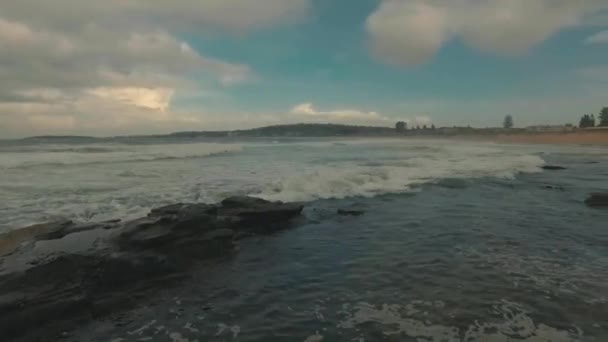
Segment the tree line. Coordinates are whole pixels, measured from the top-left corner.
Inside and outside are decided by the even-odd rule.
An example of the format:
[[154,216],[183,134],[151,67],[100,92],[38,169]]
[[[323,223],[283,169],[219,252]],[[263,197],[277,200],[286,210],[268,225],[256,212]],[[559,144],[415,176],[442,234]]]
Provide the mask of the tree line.
[[[594,114],[586,114],[581,117],[579,123],[579,127],[581,128],[596,127],[596,120]],[[608,127],[608,107],[604,107],[600,112],[598,116],[599,120],[597,127]]]
[[[397,132],[402,133],[408,130],[408,125],[405,121],[400,121],[395,124],[395,128]],[[416,131],[419,130],[436,130],[436,128],[434,124],[433,123],[430,127],[430,129],[427,125],[419,126],[421,125],[413,126],[410,130]]]
[[[596,123],[596,118],[594,114],[586,114],[581,117],[579,124],[579,128],[600,127],[608,127],[608,107],[603,107],[598,116],[597,126]],[[503,129],[510,129],[514,127],[514,118],[510,115],[506,115],[503,122]],[[402,133],[408,131],[408,125],[405,121],[400,121],[396,123],[395,128],[397,132]],[[414,131],[419,130],[425,130],[430,129],[424,124],[422,128],[419,125],[411,128]],[[434,124],[430,126],[431,131],[436,129]],[[569,124],[568,127],[572,127],[574,125]]]

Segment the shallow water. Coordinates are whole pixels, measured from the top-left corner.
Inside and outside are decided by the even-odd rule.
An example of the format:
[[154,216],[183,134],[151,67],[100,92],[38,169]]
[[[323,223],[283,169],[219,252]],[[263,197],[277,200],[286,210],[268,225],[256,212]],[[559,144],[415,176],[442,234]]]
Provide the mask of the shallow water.
[[[162,201],[195,200],[194,194],[205,194],[197,199],[213,200],[228,193],[254,193],[265,198],[308,200],[303,218],[289,229],[273,235],[241,240],[238,253],[228,258],[209,262],[192,272],[192,278],[177,288],[167,289],[134,310],[83,326],[67,339],[78,341],[501,341],[608,341],[608,211],[588,208],[582,203],[589,191],[608,190],[608,156],[603,149],[580,147],[510,146],[418,141],[373,141],[344,142],[246,143],[229,152],[211,157],[127,163],[121,162],[92,167],[81,164],[61,166],[77,189],[106,174],[119,184],[104,184],[119,189],[92,191],[92,195],[68,193],[74,200],[89,196],[102,202],[114,194],[125,196],[124,205],[152,206]],[[16,223],[63,206],[49,195],[41,212],[31,205],[30,217],[11,208],[2,215],[17,213]],[[35,188],[64,187],[69,183],[57,174],[52,178],[29,185]],[[8,175],[29,172],[40,174],[54,169],[50,166],[13,168]],[[363,217],[345,217],[335,214],[338,208],[365,210]],[[565,171],[543,172],[537,167],[546,162],[569,167]],[[91,205],[104,209],[103,203],[77,203],[65,212],[84,210]],[[137,176],[129,183],[114,175],[128,170]],[[146,172],[159,174],[151,182],[139,177]],[[17,185],[3,174],[2,186]],[[27,193],[14,198],[30,203]]]

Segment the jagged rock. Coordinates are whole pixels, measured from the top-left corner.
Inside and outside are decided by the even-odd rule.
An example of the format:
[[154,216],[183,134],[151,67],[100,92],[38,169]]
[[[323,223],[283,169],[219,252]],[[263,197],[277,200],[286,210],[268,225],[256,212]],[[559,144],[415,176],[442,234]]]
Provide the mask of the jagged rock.
[[221,206],[225,208],[243,208],[247,207],[249,208],[262,205],[266,205],[273,202],[271,202],[258,198],[246,196],[234,196],[225,199],[221,202]]
[[124,249],[137,248],[177,248],[184,245],[196,243],[207,233],[220,229],[247,230],[257,231],[274,230],[284,227],[287,222],[301,213],[303,206],[298,204],[272,202],[261,199],[249,197],[233,197],[223,200],[220,205],[196,204],[186,204],[182,203],[166,206],[152,210],[148,216],[125,223],[117,241]]
[[290,220],[300,215],[303,209],[303,205],[295,203],[272,202],[261,199],[249,197],[232,197],[222,201],[222,206],[218,208],[217,215],[238,230],[269,231],[273,231],[282,228]]
[[564,170],[568,168],[566,168],[561,166],[553,165],[543,165],[545,166],[540,167],[545,170]]
[[[5,239],[0,239],[0,252],[14,252],[22,242],[58,239],[51,253],[43,257],[24,262],[24,250],[0,260],[0,335],[5,339],[16,338],[28,334],[36,339],[47,338],[49,333],[59,333],[93,317],[117,311],[149,293],[185,276],[198,261],[207,257],[228,255],[234,251],[234,240],[258,233],[288,227],[290,220],[301,214],[303,205],[268,201],[247,197],[231,197],[216,205],[179,203],[154,209],[145,217],[122,223],[115,221],[80,225],[67,221],[29,227],[4,234]],[[58,254],[56,247],[66,248],[64,243],[74,237],[84,234],[103,232],[104,242],[98,250],[85,249],[79,252],[65,250]],[[9,257],[10,263],[1,263]]]
[[154,287],[160,287],[176,279],[176,267],[163,258],[158,256],[116,255],[79,255],[71,254],[51,258],[44,263],[20,273],[6,275],[0,278],[0,336],[11,339],[28,333],[36,334],[44,328],[45,334],[56,333],[73,324],[125,307],[133,302],[135,292],[141,294]]
[[360,216],[364,214],[364,211],[360,210],[352,210],[342,209],[338,209],[337,212],[338,215],[347,216]]
[[593,207],[608,207],[608,193],[591,193],[585,202],[588,206]]

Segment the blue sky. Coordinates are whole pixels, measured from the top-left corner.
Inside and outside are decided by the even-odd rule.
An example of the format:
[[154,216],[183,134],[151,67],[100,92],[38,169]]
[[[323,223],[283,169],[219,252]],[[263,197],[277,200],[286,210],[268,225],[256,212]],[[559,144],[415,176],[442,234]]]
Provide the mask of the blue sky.
[[17,136],[43,133],[98,134],[157,133],[185,129],[208,130],[252,127],[269,124],[301,122],[330,122],[392,126],[396,120],[443,125],[499,126],[505,114],[513,114],[518,126],[544,123],[559,124],[577,121],[581,114],[598,112],[608,99],[608,2],[601,0],[576,1],[548,0],[258,0],[190,0],[81,4],[77,8],[68,0],[57,0],[52,6],[70,8],[77,16],[38,8],[46,4],[37,0],[28,0],[0,5],[0,45],[7,45],[13,52],[0,57],[0,75],[14,86],[0,89],[0,114],[5,123],[0,134]]
[[[396,119],[400,117],[430,116],[433,120],[445,124],[498,125],[506,113],[513,113],[523,124],[575,122],[582,113],[595,112],[608,103],[599,96],[589,94],[586,87],[595,84],[579,74],[580,69],[600,67],[608,63],[608,44],[583,44],[584,40],[602,30],[595,25],[583,26],[557,32],[521,55],[503,56],[476,50],[465,45],[458,37],[446,43],[434,57],[419,65],[393,66],[375,60],[369,50],[369,44],[365,29],[365,21],[378,5],[377,1],[342,1],[316,2],[315,10],[307,20],[295,25],[238,37],[188,37],[188,41],[200,51],[227,60],[250,65],[260,75],[257,81],[227,89],[231,102],[206,100],[204,104],[217,106],[217,110],[251,111],[259,113],[284,111],[295,103],[308,102],[326,110],[349,108],[380,112]],[[598,84],[598,90],[608,95],[606,84]]]

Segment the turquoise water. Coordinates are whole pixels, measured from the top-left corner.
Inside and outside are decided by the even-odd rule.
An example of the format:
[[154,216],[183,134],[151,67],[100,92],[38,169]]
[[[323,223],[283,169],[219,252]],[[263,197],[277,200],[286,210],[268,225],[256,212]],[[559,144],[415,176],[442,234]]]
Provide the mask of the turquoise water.
[[[134,161],[115,155],[97,156],[95,162],[68,151],[46,153],[69,154],[46,163],[24,153],[40,153],[41,146],[27,147],[36,152],[13,152],[10,167],[5,155],[1,183],[3,200],[12,204],[1,213],[12,222],[37,221],[55,211],[85,220],[137,214],[151,206],[177,200],[213,201],[228,194],[245,193],[272,199],[306,201],[304,217],[289,229],[272,235],[241,240],[238,252],[225,259],[211,261],[192,272],[191,279],[146,301],[134,310],[88,324],[68,337],[77,341],[499,341],[608,341],[608,210],[586,208],[583,202],[589,192],[608,189],[608,153],[597,147],[508,146],[461,142],[382,140],[351,141],[236,142],[228,145],[116,145]],[[340,208],[364,210],[362,217],[344,217],[335,213]],[[543,171],[538,167],[546,163],[568,167],[563,171]],[[167,153],[183,157],[168,159]]]

